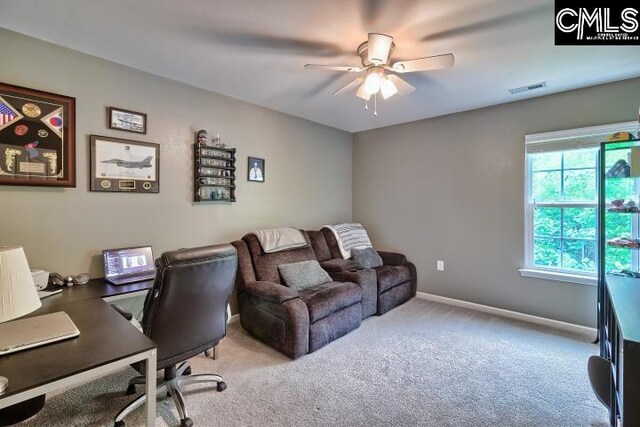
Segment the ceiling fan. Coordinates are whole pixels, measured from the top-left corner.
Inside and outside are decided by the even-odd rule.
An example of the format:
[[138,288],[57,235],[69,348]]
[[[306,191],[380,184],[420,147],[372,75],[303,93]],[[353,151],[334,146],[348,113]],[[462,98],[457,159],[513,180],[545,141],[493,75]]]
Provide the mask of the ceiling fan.
[[380,93],[384,100],[396,94],[404,95],[416,89],[393,72],[398,74],[449,68],[454,65],[454,57],[451,53],[396,62],[390,66],[390,57],[395,45],[391,36],[377,33],[368,33],[368,39],[358,47],[356,52],[361,58],[362,66],[341,66],[309,64],[305,65],[305,69],[312,70],[340,71],[354,73],[366,73],[356,78],[333,93],[334,96],[343,94],[357,87],[357,96],[366,102],[364,109],[368,109],[368,101],[374,96],[374,115],[377,115],[377,94]]

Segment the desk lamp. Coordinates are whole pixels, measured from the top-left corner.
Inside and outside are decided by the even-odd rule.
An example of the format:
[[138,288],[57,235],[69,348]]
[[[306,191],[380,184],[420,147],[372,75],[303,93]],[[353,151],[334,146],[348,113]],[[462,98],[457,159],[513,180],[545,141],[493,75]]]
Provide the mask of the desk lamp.
[[[24,251],[22,247],[4,247],[0,246],[0,323],[8,321],[25,315],[41,307],[41,302],[38,296]],[[0,394],[8,387],[8,379],[0,375]]]

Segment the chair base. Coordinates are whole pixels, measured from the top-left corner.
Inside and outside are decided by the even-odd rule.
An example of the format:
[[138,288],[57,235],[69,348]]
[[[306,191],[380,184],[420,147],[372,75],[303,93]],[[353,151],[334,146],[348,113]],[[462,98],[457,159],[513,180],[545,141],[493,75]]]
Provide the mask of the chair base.
[[[181,385],[203,382],[215,382],[217,391],[221,392],[227,388],[226,384],[221,376],[214,374],[201,374],[191,375],[191,369],[189,364],[186,360],[176,367],[165,368],[165,378],[159,381],[157,387],[158,392],[166,390],[168,396],[172,398],[176,406],[181,422],[180,427],[191,427],[193,423],[188,414],[186,407]],[[125,427],[124,418],[145,403],[147,398],[146,394],[142,394],[135,399],[119,412],[114,421],[114,427]],[[135,394],[136,390],[136,385],[144,385],[146,381],[145,376],[138,376],[130,380],[126,393],[128,395]]]

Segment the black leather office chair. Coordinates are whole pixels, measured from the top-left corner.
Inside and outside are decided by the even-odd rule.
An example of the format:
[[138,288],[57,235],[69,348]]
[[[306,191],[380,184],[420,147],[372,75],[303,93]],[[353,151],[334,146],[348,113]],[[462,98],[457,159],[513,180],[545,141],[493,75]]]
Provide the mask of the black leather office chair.
[[[157,370],[164,370],[164,378],[158,385],[158,390],[166,390],[173,399],[181,419],[181,427],[188,427],[193,425],[185,406],[181,385],[198,382],[216,382],[218,392],[227,388],[222,376],[211,374],[190,375],[188,359],[216,345],[226,334],[228,301],[235,281],[237,266],[236,250],[229,244],[165,252],[156,262],[157,271],[154,284],[145,301],[142,323],[143,332],[157,344]],[[145,402],[147,397],[143,394],[121,410],[115,419],[115,427],[124,426],[124,418]],[[135,386],[144,384],[145,380],[143,376],[132,378],[126,394],[135,394]],[[135,366],[138,371],[142,373],[142,366]]]

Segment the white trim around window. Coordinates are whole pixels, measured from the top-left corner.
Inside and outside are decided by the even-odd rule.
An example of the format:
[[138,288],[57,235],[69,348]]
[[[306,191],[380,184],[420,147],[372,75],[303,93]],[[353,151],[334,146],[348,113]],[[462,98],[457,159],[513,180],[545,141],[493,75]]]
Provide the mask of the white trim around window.
[[592,286],[597,286],[598,281],[597,276],[593,276],[582,274],[574,274],[538,268],[520,268],[519,272],[521,276],[540,279],[559,281]]

